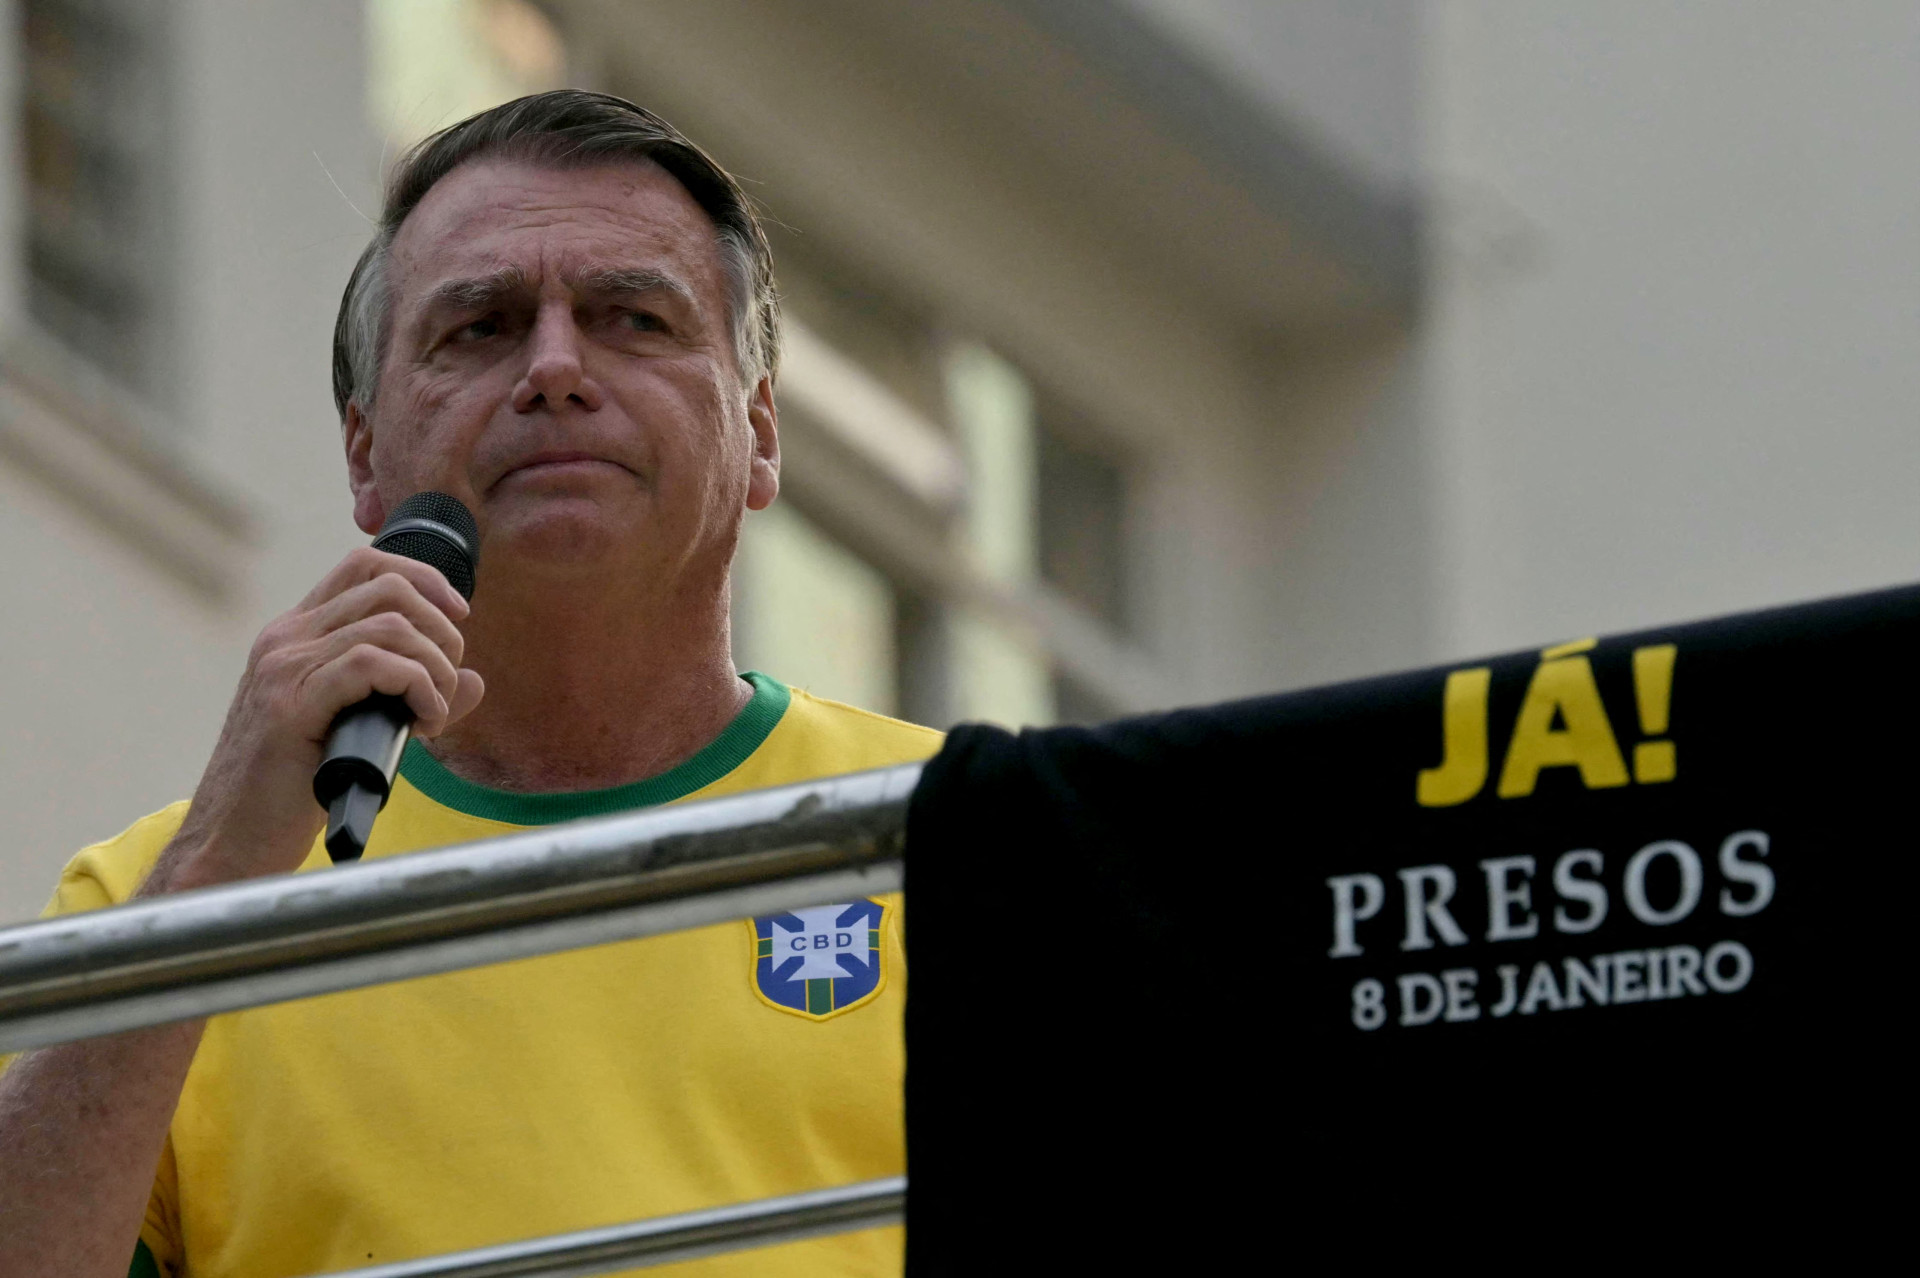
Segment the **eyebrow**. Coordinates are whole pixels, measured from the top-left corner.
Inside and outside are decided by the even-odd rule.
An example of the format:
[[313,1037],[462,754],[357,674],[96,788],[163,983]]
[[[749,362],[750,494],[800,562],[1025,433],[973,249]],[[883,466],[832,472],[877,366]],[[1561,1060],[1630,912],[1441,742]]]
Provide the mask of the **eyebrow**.
[[[529,290],[527,274],[520,267],[506,267],[485,275],[444,281],[430,290],[422,301],[423,309],[476,309],[497,303],[508,296]],[[626,296],[663,291],[690,305],[697,304],[692,290],[677,278],[654,270],[639,268],[605,268],[568,274],[565,281],[577,291],[609,295]]]
[[670,275],[644,268],[606,268],[568,276],[566,281],[578,291],[615,295],[632,295],[660,291],[668,292],[684,303],[695,304],[696,300],[692,291],[684,282]]
[[484,306],[527,288],[527,279],[524,271],[517,267],[507,267],[483,276],[446,280],[432,288],[422,300],[422,310],[432,310],[444,308],[467,309]]

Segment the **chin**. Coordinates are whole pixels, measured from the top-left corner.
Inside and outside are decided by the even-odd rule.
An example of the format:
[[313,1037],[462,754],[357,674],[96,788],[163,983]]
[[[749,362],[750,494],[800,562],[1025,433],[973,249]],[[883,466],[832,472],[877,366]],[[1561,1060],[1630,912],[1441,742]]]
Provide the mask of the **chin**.
[[586,494],[544,494],[537,500],[516,500],[490,511],[481,572],[488,558],[509,558],[526,568],[536,566],[566,574],[589,572],[612,561],[630,558],[636,542],[642,538],[641,522],[631,502],[610,503]]

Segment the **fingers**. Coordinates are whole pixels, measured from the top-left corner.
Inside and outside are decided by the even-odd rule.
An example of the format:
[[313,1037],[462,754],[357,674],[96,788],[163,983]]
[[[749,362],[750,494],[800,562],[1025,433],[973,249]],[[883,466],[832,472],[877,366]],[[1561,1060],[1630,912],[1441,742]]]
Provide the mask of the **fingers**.
[[459,691],[458,670],[446,653],[399,614],[388,612],[365,618],[325,634],[315,644],[311,654],[312,672],[302,694],[326,720],[339,709],[376,692],[404,697],[417,720],[436,732],[445,723]]
[[351,587],[307,612],[305,622],[310,634],[320,635],[333,632],[374,616],[391,613],[405,619],[411,627],[437,646],[456,667],[464,652],[464,638],[448,614],[421,591],[415,581],[397,572],[387,572]]
[[457,625],[470,615],[469,606],[434,567],[402,557],[364,547],[349,554],[293,609],[275,618],[260,631],[190,811],[200,815],[200,845],[214,860],[206,882],[293,867],[308,853],[319,813],[313,802],[312,779],[330,726],[340,710],[377,693],[403,698],[421,734],[431,736],[473,709],[483,693],[479,675],[459,669],[465,646]]
[[337,711],[376,692],[403,697],[416,718],[415,731],[430,737],[473,709],[484,689],[477,675],[459,670],[465,643],[456,623],[470,615],[468,603],[429,565],[367,547],[351,552],[315,587],[299,607],[270,624],[256,643],[253,662],[268,684],[283,690],[269,698],[278,701],[304,738],[319,742]]
[[353,550],[311,590],[298,607],[299,611],[311,611],[337,596],[386,574],[397,574],[410,583],[421,596],[454,621],[465,619],[471,607],[436,568],[418,561],[368,547]]
[[443,721],[429,727],[424,727],[416,721],[415,735],[430,737],[442,732],[476,708],[484,694],[484,684],[478,673],[468,669],[459,669],[457,673],[458,685],[452,698],[449,711]]
[[[367,643],[353,647],[314,671],[308,689],[314,705],[345,708],[378,693],[401,697],[419,725],[424,725],[430,735],[443,725],[448,706],[426,669],[418,662]],[[322,738],[337,709],[316,720],[320,725],[316,734]]]

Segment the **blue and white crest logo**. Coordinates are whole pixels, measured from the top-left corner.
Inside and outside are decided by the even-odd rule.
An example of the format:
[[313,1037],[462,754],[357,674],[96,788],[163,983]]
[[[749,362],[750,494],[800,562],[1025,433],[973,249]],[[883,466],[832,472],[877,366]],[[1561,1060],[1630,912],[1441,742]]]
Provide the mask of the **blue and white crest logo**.
[[851,903],[820,906],[754,919],[756,992],[769,1006],[820,1021],[863,1004],[877,996],[883,984],[882,941],[883,905],[868,899]]

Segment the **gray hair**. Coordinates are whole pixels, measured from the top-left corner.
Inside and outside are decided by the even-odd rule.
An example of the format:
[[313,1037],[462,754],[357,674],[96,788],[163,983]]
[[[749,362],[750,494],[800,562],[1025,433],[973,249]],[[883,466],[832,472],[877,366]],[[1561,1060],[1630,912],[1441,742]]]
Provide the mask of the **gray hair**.
[[641,107],[611,95],[575,90],[559,90],[520,98],[472,116],[421,141],[398,162],[388,182],[380,222],[344,289],[333,336],[332,379],[336,407],[344,422],[350,401],[371,409],[391,330],[390,249],[403,221],[439,180],[470,159],[497,157],[555,166],[582,167],[626,160],[649,160],[675,176],[713,222],[730,287],[729,312],[736,366],[746,386],[777,373],[780,349],[780,317],[769,243],[749,198],[735,178],[670,124]]

